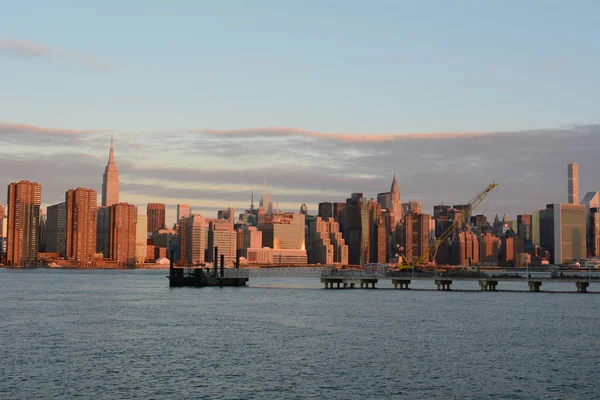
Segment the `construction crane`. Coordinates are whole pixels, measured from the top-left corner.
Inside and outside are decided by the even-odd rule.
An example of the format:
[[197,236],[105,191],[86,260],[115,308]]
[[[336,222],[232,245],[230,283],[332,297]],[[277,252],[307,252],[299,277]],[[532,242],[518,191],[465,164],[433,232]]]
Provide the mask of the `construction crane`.
[[458,215],[451,225],[439,237],[434,240],[426,251],[422,254],[411,264],[408,261],[405,256],[401,256],[400,268],[414,268],[422,264],[430,256],[434,256],[439,246],[453,234],[457,228],[461,227],[464,221],[468,221],[472,211],[479,205],[494,188],[499,185],[494,182],[489,185],[472,199],[469,203],[465,205],[460,215]]

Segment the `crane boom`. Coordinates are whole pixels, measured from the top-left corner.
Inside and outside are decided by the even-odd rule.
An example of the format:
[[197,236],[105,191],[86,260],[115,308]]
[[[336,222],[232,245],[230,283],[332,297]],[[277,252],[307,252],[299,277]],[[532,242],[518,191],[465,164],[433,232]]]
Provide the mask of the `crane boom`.
[[464,207],[463,211],[453,222],[450,227],[443,232],[440,237],[436,238],[425,252],[414,262],[413,266],[417,266],[424,262],[424,260],[435,253],[440,245],[453,234],[455,230],[461,226],[465,220],[471,213],[485,198],[494,188],[499,185],[493,182],[477,195]]

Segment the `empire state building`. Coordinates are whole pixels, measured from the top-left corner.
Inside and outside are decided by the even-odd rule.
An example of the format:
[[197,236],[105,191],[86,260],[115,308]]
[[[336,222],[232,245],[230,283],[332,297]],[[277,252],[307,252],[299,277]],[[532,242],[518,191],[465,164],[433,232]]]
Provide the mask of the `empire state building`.
[[113,140],[111,136],[111,143],[108,163],[106,166],[105,171],[103,176],[102,193],[102,206],[110,206],[114,204],[119,202],[119,174],[114,159],[114,151]]

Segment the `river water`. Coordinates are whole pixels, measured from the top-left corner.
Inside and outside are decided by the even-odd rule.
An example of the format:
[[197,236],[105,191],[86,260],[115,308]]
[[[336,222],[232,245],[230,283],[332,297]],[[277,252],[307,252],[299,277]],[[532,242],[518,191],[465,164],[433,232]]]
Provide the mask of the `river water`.
[[321,399],[438,398],[591,399],[600,397],[600,294],[562,293],[575,290],[575,284],[555,283],[543,288],[554,292],[528,293],[525,283],[499,283],[500,292],[475,292],[477,283],[461,282],[453,292],[435,292],[432,282],[418,282],[416,290],[379,290],[322,290],[318,278],[252,278],[248,288],[169,288],[165,271],[57,270],[0,270],[0,399],[35,398],[110,398]]

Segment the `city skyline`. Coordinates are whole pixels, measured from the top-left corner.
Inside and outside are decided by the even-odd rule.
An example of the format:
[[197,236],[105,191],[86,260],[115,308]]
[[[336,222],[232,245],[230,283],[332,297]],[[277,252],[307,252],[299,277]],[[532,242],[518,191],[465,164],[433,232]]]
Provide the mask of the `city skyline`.
[[[221,208],[231,206],[238,210],[249,208],[252,188],[257,188],[266,175],[271,201],[285,211],[297,211],[302,203],[308,204],[310,213],[315,214],[320,201],[343,201],[351,192],[360,191],[370,198],[387,189],[395,168],[403,202],[421,200],[426,213],[436,204],[458,204],[468,201],[481,186],[495,180],[501,185],[487,206],[478,211],[490,216],[497,214],[514,216],[544,208],[547,203],[567,202],[567,177],[563,166],[574,161],[580,164],[580,195],[597,190],[595,178],[600,172],[592,156],[600,149],[599,126],[580,126],[567,129],[525,132],[498,132],[471,134],[343,136],[274,129],[250,132],[180,134],[194,141],[175,145],[182,138],[152,133],[136,135],[125,132],[115,135],[115,155],[120,173],[122,200],[144,208],[149,203],[158,202],[167,204],[167,225],[175,223],[176,205],[185,202],[195,211],[209,217]],[[0,122],[0,132],[11,140],[0,152],[0,183],[5,184],[23,179],[39,182],[44,188],[43,207],[60,202],[66,190],[78,187],[89,187],[101,193],[103,169],[112,134],[31,127]],[[276,161],[272,169],[261,153]],[[297,146],[293,151],[281,146],[291,142]],[[223,152],[216,149],[227,143],[231,151]],[[179,160],[162,164],[157,157]],[[231,154],[241,162],[232,166]],[[252,138],[253,146],[247,148],[248,138]],[[202,164],[212,156],[214,163]],[[255,168],[242,168],[256,162]],[[323,165],[313,164],[324,158]],[[47,141],[47,148],[38,146]]]

